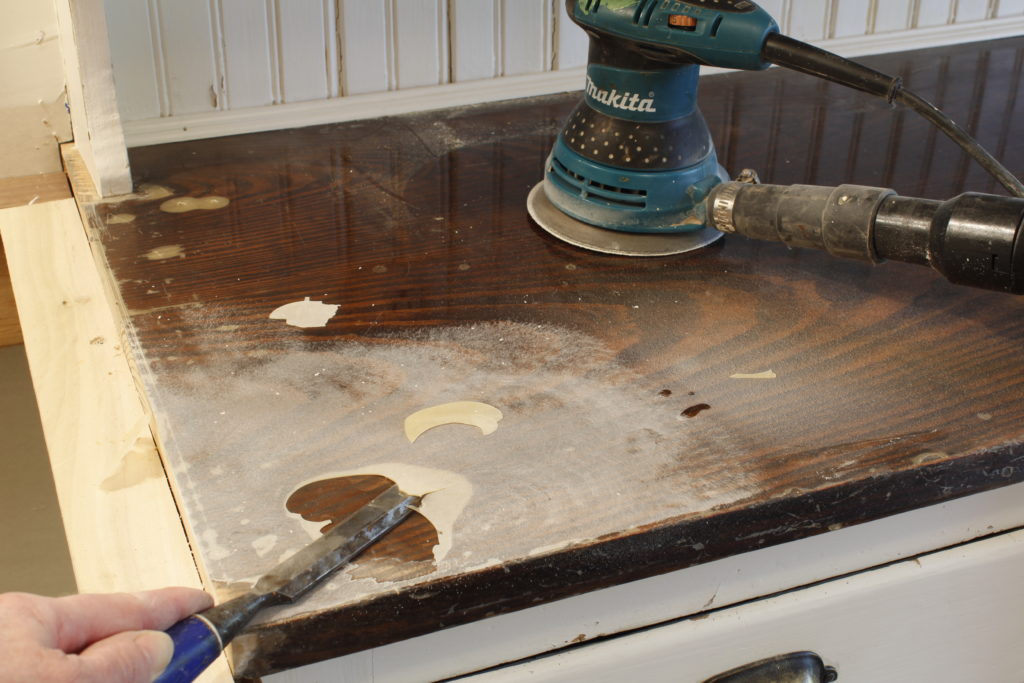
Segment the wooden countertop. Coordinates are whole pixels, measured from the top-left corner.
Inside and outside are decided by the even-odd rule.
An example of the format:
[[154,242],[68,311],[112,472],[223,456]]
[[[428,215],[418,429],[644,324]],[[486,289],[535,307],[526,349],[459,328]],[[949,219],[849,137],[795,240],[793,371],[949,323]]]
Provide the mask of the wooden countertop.
[[[319,525],[286,508],[315,517],[328,505],[357,501],[387,476],[403,485],[439,489],[423,519],[295,606],[270,613],[236,650],[236,673],[252,677],[611,585],[803,537],[1024,480],[1024,374],[1022,300],[953,286],[925,268],[900,264],[868,265],[731,237],[704,251],[671,258],[633,259],[592,254],[557,242],[530,222],[524,205],[562,120],[579,97],[572,94],[341,124],[134,149],[130,157],[137,187],[157,185],[128,200],[85,206],[129,327],[136,371],[202,572],[222,600],[315,536]],[[704,79],[700,102],[729,171],[755,167],[766,182],[885,185],[905,195],[948,197],[962,190],[994,191],[994,184],[922,121],[863,95],[774,69]],[[908,84],[969,126],[1014,171],[1024,170],[1024,121],[1017,113],[1024,39],[868,59],[877,68],[903,74]],[[431,430],[411,445],[402,432],[403,418],[420,408],[455,400],[486,401],[504,414],[494,434],[455,424]],[[307,298],[340,307],[323,327],[299,328],[269,316],[278,307]],[[227,207],[172,213],[160,209],[168,198],[225,196]],[[773,379],[733,379],[771,369]]]

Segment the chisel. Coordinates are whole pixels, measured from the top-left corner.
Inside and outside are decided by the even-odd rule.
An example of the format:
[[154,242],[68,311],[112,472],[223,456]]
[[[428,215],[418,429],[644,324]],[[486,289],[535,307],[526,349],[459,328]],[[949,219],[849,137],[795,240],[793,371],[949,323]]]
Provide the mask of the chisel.
[[167,630],[174,643],[174,653],[165,671],[155,680],[159,683],[181,683],[194,680],[244,628],[261,609],[292,602],[310,590],[328,575],[354,558],[365,549],[404,520],[421,501],[423,497],[404,493],[395,484],[318,539],[284,561],[257,581],[253,588],[246,594],[181,620]]

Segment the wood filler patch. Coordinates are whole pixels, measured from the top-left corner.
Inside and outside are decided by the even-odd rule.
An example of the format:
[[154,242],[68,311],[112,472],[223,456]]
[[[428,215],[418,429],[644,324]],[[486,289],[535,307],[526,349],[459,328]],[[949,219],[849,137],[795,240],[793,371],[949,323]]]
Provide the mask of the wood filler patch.
[[417,411],[405,418],[404,425],[405,434],[410,443],[414,443],[418,437],[428,430],[444,425],[453,424],[462,424],[478,427],[483,435],[488,435],[496,431],[503,415],[499,409],[486,403],[470,401],[461,401],[437,405]]
[[270,319],[283,320],[289,325],[303,328],[324,327],[327,323],[338,311],[340,305],[330,304],[320,301],[311,301],[309,297],[305,297],[302,301],[285,304],[273,310],[269,315]]
[[147,201],[162,199],[173,196],[174,192],[172,189],[161,185],[151,184],[142,184],[139,188],[137,199]]
[[160,206],[160,210],[169,213],[183,213],[198,210],[214,210],[226,207],[231,202],[228,198],[221,196],[211,195],[204,197],[178,197],[166,200]]
[[167,245],[154,248],[144,254],[145,258],[149,260],[163,260],[173,258],[185,258],[186,255],[182,245],[176,244],[174,245]]
[[730,376],[731,379],[758,380],[777,379],[777,374],[770,369],[763,372],[757,373],[737,373]]

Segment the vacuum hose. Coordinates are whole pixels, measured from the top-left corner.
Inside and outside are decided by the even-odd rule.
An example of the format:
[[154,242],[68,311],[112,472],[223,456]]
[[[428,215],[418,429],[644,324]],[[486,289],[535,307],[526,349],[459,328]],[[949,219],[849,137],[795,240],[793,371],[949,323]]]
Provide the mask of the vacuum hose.
[[1024,199],[968,192],[947,201],[902,197],[890,189],[853,185],[825,186],[753,184],[744,182],[726,182],[714,187],[707,200],[709,224],[722,232],[741,234],[751,238],[783,242],[790,246],[823,249],[834,255],[877,263],[885,259],[931,266],[953,283],[1016,294],[1024,294]]

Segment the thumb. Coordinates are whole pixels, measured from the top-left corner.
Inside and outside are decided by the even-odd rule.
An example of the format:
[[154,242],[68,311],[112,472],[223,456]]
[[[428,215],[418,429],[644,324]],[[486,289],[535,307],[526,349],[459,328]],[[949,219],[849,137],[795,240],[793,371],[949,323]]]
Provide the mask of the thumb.
[[117,634],[92,644],[79,654],[81,667],[81,680],[89,682],[130,683],[149,683],[165,670],[173,654],[174,646],[169,634],[157,631],[129,631]]

